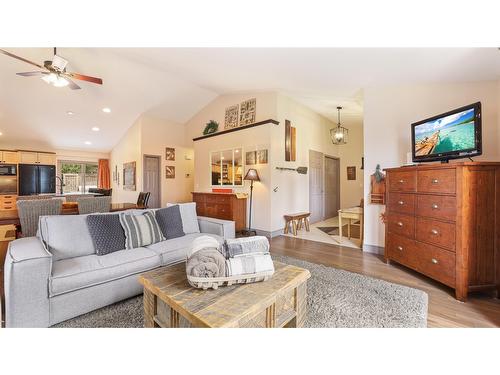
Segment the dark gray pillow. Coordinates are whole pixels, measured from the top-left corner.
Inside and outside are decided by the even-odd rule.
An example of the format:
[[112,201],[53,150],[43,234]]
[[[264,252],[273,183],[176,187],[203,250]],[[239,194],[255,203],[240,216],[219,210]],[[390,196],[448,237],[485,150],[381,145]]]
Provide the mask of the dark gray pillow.
[[180,213],[180,209],[178,205],[174,205],[176,206],[172,206],[156,210],[156,219],[159,225],[162,232],[166,239],[170,239],[184,236],[185,234],[183,230],[182,218]]
[[117,214],[96,214],[87,216],[87,223],[97,255],[105,255],[116,251],[125,249],[125,234],[120,222],[119,215]]

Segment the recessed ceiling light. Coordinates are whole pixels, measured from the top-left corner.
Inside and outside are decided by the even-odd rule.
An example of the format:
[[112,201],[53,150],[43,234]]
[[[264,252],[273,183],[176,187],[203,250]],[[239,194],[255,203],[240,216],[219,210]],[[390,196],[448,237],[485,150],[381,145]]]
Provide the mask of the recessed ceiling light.
[[101,110],[105,113],[110,113],[111,111],[111,109],[107,107],[106,107]]
[[90,145],[93,144],[89,141],[88,141],[83,142],[87,145]]
[[98,127],[92,127],[91,130],[96,132],[100,131],[100,128]]
[[75,113],[72,111],[67,111],[67,115],[72,115]]
[[0,136],[4,135],[2,134],[4,133],[0,132]]

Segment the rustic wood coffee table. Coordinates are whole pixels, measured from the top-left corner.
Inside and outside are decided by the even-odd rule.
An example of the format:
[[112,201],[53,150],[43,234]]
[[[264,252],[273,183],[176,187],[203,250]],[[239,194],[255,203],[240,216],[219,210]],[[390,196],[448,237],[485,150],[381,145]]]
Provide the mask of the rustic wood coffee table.
[[194,288],[189,285],[186,276],[184,263],[168,267],[159,268],[140,275],[139,280],[144,287],[144,327],[257,327],[302,327],[305,321],[307,300],[306,283],[310,275],[310,271],[295,266],[274,262],[275,268],[275,273],[268,281],[249,284],[243,284],[221,287],[216,290],[203,290]]

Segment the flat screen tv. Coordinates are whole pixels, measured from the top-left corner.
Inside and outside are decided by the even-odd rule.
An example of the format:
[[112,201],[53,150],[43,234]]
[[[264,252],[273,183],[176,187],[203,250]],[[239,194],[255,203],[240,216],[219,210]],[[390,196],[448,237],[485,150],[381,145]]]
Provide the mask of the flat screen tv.
[[412,124],[412,146],[413,162],[420,162],[439,161],[446,162],[451,159],[464,158],[469,158],[482,154],[481,129],[481,103],[477,102]]

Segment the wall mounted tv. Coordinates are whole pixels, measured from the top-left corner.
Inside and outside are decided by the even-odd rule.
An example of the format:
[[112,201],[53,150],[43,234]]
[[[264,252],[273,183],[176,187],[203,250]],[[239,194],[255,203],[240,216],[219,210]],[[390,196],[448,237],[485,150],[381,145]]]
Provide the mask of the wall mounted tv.
[[477,102],[412,124],[412,144],[413,162],[441,161],[446,162],[451,159],[464,158],[469,158],[482,154],[481,127],[481,103]]

